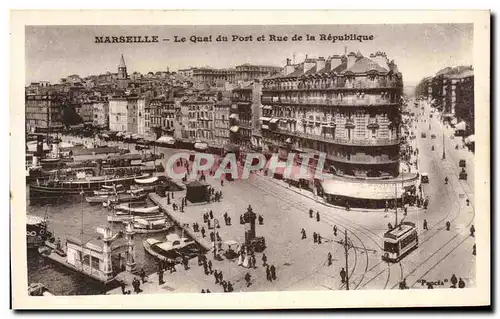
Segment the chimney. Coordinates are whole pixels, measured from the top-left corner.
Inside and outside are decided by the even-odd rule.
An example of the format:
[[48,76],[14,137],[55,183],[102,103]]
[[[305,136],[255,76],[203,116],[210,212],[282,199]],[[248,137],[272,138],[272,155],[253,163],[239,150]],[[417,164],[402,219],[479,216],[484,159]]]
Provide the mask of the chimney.
[[374,53],[373,58],[371,54],[370,57],[372,60],[383,68],[389,70],[388,61],[385,52],[379,52],[381,51]]
[[319,57],[316,61],[316,70],[319,71],[325,68],[325,64],[326,62],[324,58],[325,57]]
[[330,66],[331,70],[332,70],[339,66],[342,62],[341,57],[340,55],[334,55],[330,58],[331,68]]
[[347,56],[347,69],[351,68],[355,63],[356,61],[356,54],[354,52],[350,52]]
[[316,64],[316,61],[313,59],[308,59],[306,54],[306,58],[304,62],[304,68],[303,72],[305,73],[312,69]]
[[295,66],[290,64],[290,60],[288,57],[286,60],[286,64],[284,68],[284,75],[286,76],[294,72],[295,70]]

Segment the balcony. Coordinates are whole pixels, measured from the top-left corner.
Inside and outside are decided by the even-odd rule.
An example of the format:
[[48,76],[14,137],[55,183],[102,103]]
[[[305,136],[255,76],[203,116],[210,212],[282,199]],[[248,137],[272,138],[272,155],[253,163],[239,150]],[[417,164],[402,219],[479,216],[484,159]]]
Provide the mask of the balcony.
[[262,91],[278,92],[279,91],[283,92],[288,91],[309,91],[330,90],[369,89],[381,89],[402,88],[403,86],[400,80],[366,80],[362,81],[358,80],[359,81],[345,81],[340,83],[322,84],[312,85],[304,87],[298,88],[290,86],[286,87],[263,87]]
[[389,146],[398,145],[401,141],[398,139],[381,139],[369,140],[365,139],[361,140],[353,140],[338,138],[334,138],[328,137],[324,135],[318,135],[307,133],[300,132],[296,131],[294,132],[282,129],[278,129],[276,130],[271,130],[274,132],[286,135],[320,141],[328,143],[335,144],[353,146]]
[[262,97],[262,104],[292,105],[305,105],[346,106],[392,106],[397,105],[400,103],[387,98],[374,97],[358,98],[347,98],[343,99],[331,98],[314,98],[292,99],[282,99],[276,98]]
[[377,157],[365,156],[359,156],[353,155],[349,157],[345,156],[327,155],[327,159],[334,161],[346,163],[351,164],[390,164],[399,162],[399,157],[395,156],[389,156],[385,155]]

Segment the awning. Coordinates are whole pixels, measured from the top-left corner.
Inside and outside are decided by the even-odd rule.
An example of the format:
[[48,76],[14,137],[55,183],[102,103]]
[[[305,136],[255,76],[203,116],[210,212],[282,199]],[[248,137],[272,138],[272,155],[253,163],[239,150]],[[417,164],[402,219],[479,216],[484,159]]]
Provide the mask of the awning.
[[175,139],[173,137],[169,136],[161,136],[160,138],[155,141],[158,143],[171,144],[175,143]]
[[272,124],[276,124],[280,119],[278,118],[274,118],[270,120],[271,125]]
[[231,132],[236,133],[238,132],[239,128],[238,126],[232,126],[230,129]]
[[238,115],[234,113],[232,114],[231,114],[229,118],[232,119],[237,119],[238,117]]
[[461,122],[455,125],[455,128],[458,130],[465,130],[466,128],[466,123],[463,121],[461,121]]
[[454,125],[457,124],[457,120],[458,119],[454,118],[449,122]]
[[378,200],[387,200],[401,197],[402,191],[401,183],[352,183],[329,179],[321,182],[323,189],[326,194],[351,198]]
[[269,121],[272,119],[268,117],[260,117],[260,120],[263,121]]
[[208,148],[208,144],[207,143],[197,142],[199,143],[195,143],[194,146],[195,149],[206,150]]

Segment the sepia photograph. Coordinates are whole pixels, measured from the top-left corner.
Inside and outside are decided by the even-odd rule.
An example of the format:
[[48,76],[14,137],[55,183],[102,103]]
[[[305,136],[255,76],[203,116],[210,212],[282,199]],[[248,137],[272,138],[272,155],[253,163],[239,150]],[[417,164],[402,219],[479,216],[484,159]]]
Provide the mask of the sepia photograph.
[[[489,12],[481,11],[430,15],[423,12],[399,16],[378,12],[350,13],[341,20],[339,12],[319,12],[317,21],[306,23],[275,11],[275,19],[256,12],[240,21],[238,12],[165,12],[149,16],[147,12],[137,13],[136,20],[111,19],[120,15],[136,16],[136,12],[108,13],[110,21],[87,12],[72,12],[74,19],[52,12],[58,20],[49,20],[50,12],[12,12],[17,71],[11,80],[11,245],[14,307],[88,307],[99,304],[143,308],[139,300],[169,308],[320,308],[455,305],[489,305],[490,256],[489,133],[489,101]],[[357,294],[371,293],[368,298],[341,303]],[[394,297],[381,301],[384,292]],[[180,296],[187,301],[173,303]]]

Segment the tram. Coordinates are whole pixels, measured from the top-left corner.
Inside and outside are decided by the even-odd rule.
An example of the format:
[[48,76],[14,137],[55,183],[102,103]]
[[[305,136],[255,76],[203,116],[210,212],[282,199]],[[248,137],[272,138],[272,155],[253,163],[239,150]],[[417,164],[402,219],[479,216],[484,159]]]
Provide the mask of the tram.
[[389,262],[398,262],[412,251],[418,247],[418,238],[417,229],[414,223],[408,222],[404,222],[389,231],[384,234],[384,253],[382,257],[383,260]]

